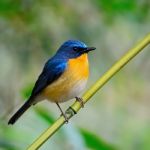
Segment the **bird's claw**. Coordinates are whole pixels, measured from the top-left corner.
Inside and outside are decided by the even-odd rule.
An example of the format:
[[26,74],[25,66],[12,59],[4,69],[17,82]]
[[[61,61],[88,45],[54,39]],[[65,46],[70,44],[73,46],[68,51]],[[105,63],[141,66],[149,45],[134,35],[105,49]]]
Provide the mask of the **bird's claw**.
[[84,104],[83,99],[79,97],[74,97],[76,98],[76,102],[77,100],[80,104],[82,108],[84,108]]
[[62,113],[61,116],[63,116],[65,120],[66,125],[67,124],[69,120],[68,119],[65,113]]

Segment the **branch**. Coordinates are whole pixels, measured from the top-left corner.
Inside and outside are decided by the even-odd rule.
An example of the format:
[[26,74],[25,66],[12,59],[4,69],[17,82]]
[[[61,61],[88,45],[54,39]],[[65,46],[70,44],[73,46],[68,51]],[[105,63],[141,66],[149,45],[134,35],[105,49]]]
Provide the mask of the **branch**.
[[[85,92],[83,96],[82,95],[83,101],[85,104],[98,90],[104,86],[107,82],[108,81],[123,67],[134,57],[141,51],[149,44],[150,44],[150,34],[148,34],[143,40],[138,43],[137,44],[134,48],[131,49],[123,56],[101,77],[96,82],[87,92]],[[30,145],[27,150],[35,150],[41,147],[59,128],[64,125],[65,121],[64,117],[62,116],[60,116],[53,124],[52,126],[51,126],[33,142],[34,143]],[[76,101],[67,109],[65,113],[68,118],[69,119],[75,115],[81,108],[81,107],[80,103]]]

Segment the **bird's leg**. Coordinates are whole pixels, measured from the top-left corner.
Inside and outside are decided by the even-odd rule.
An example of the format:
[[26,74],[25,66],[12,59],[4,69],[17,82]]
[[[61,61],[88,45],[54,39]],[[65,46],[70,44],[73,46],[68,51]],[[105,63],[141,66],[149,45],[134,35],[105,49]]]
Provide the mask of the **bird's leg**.
[[76,101],[78,101],[83,109],[84,106],[84,103],[82,98],[80,97],[74,97],[76,98]]
[[56,104],[61,112],[61,115],[65,118],[65,122],[68,123],[68,118],[67,117],[61,108],[59,104],[60,103],[56,103]]

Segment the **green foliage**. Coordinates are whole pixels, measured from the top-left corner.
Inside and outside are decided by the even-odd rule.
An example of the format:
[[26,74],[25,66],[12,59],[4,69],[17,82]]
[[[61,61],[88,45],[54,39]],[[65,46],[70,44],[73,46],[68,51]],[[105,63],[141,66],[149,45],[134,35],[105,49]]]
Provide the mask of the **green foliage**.
[[0,139],[0,149],[3,150],[17,150],[17,149],[12,143],[11,145],[9,141],[4,139]]
[[40,107],[39,107],[35,110],[37,114],[37,115],[43,119],[43,120],[49,124],[51,124],[56,120],[51,116],[53,115],[50,115],[49,111],[44,108]]
[[21,8],[20,6],[20,2],[19,1],[7,0],[1,0],[0,3],[0,15],[11,15],[15,14],[19,12]]
[[[30,23],[28,22],[33,21],[33,15],[32,6],[33,8],[32,2],[26,1],[28,2],[18,0],[14,1],[15,0],[0,0],[0,16],[3,16],[9,19],[13,19],[14,21],[14,18],[18,19],[18,21],[20,20],[21,22],[21,20],[26,23]],[[29,13],[26,13],[27,12]]]
[[25,99],[26,101],[27,97],[28,99],[31,94],[34,84],[32,83],[28,84],[27,83],[27,87],[26,85],[21,91],[21,94],[23,98],[24,99]]
[[136,21],[141,21],[145,19],[143,18],[146,18],[148,14],[149,6],[147,1],[143,2],[143,5],[139,5],[136,0],[96,0],[96,2],[98,5],[99,9],[103,11],[103,15],[106,17],[104,19],[108,22],[113,22],[117,15],[118,16],[122,16],[127,18],[125,19],[128,19]]
[[83,137],[86,144],[88,148],[92,149],[93,150],[117,150],[114,148],[115,147],[111,145],[105,142],[103,142],[105,141],[101,139],[96,135],[95,134],[88,131],[84,129],[79,129],[80,132]]

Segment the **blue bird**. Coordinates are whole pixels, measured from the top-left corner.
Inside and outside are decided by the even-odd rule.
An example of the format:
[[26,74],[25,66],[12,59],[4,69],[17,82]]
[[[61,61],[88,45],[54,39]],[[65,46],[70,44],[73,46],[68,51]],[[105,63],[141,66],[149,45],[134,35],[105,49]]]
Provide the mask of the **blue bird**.
[[45,65],[42,72],[39,76],[32,91],[31,95],[27,101],[24,104],[10,119],[8,123],[9,124],[14,124],[18,119],[30,106],[34,105],[39,102],[46,99],[51,102],[56,103],[61,112],[67,122],[67,118],[61,108],[59,104],[60,103],[67,101],[74,98],[81,103],[82,108],[83,106],[83,102],[81,98],[79,96],[81,92],[82,92],[86,85],[89,74],[89,68],[87,52],[97,49],[94,47],[87,47],[83,42],[76,40],[69,40],[65,42],[64,42],[53,57],[48,60]]

